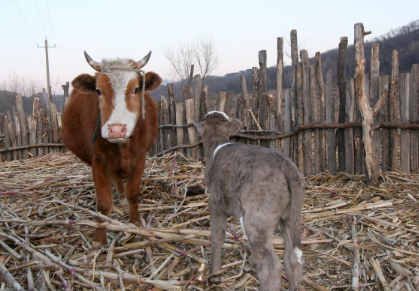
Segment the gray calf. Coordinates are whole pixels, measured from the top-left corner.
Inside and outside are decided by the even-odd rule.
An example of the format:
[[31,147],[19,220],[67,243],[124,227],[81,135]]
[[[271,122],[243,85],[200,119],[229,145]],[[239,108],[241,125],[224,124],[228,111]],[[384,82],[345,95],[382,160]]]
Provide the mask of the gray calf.
[[[301,226],[301,213],[304,197],[304,177],[292,161],[278,152],[261,147],[236,143],[229,143],[229,136],[236,134],[243,124],[238,120],[230,121],[225,113],[213,111],[207,114],[201,123],[196,125],[199,133],[202,137],[206,159],[205,181],[210,195],[211,236],[211,244],[213,252],[211,266],[211,273],[221,270],[221,248],[225,238],[226,220],[228,216],[233,216],[239,219],[250,246],[253,261],[257,267],[257,273],[260,284],[260,290],[265,291],[280,290],[281,282],[281,264],[275,252],[272,240],[274,231],[279,223],[285,246],[284,264],[289,283],[289,290],[295,290],[300,286],[302,275]],[[210,283],[220,283],[221,277],[212,277]]]

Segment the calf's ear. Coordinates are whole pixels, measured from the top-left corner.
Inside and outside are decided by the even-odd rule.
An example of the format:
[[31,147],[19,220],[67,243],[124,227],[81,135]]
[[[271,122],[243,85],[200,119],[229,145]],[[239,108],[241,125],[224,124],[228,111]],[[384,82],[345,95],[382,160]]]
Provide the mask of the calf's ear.
[[[162,82],[162,80],[159,75],[153,72],[147,72],[145,75],[145,90],[148,91],[152,91],[158,88]],[[140,73],[139,76],[139,80],[140,90],[142,90],[143,84],[143,77]]]
[[203,136],[204,132],[204,127],[203,122],[199,122],[201,123],[196,124],[198,123],[194,123],[195,126],[200,136]]
[[241,121],[237,119],[235,119],[227,123],[227,131],[230,136],[233,135],[237,134],[240,130],[242,126],[243,125]]
[[71,84],[72,84],[73,88],[79,91],[86,92],[92,92],[96,90],[96,78],[88,74],[81,74],[74,79]]

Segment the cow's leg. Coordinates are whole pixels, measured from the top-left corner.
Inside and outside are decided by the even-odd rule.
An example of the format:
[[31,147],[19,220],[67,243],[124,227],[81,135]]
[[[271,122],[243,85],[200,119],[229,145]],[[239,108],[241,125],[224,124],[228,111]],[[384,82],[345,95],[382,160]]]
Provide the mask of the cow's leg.
[[119,201],[119,205],[125,208],[128,208],[128,203],[125,194],[125,190],[124,183],[123,179],[120,178],[115,175],[113,177],[113,183],[116,189],[116,196],[117,196]]
[[289,282],[289,290],[292,291],[296,290],[300,285],[302,277],[302,265],[301,258],[299,263],[291,237],[289,221],[288,217],[283,217],[286,219],[280,218],[280,226],[281,234],[284,240],[285,251],[284,258],[285,271]]
[[[112,187],[111,178],[104,165],[101,161],[94,161],[92,167],[93,180],[94,180],[96,191],[97,211],[104,215],[108,216],[111,213],[113,204]],[[107,243],[106,236],[106,228],[98,228],[95,232],[93,239],[93,247],[99,247]],[[98,219],[98,223],[102,223],[105,221],[99,218]]]
[[125,194],[128,201],[129,207],[129,222],[134,224],[139,222],[139,217],[138,200],[140,189],[140,185],[142,178],[146,156],[145,155],[141,155],[138,162],[137,166],[133,172],[128,178],[126,182],[125,190],[126,190]]
[[[212,256],[210,272],[212,274],[221,270],[221,249],[225,239],[225,233],[227,225],[227,215],[216,206],[212,204],[210,198],[210,210],[211,232],[211,238]],[[221,282],[221,276],[220,275],[209,278],[209,282],[212,284],[217,284]]]

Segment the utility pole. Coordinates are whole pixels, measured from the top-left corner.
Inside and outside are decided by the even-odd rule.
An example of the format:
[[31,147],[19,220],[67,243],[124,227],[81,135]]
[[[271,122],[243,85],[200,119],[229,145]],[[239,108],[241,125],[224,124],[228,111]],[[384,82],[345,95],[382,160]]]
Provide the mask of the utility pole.
[[47,37],[46,36],[45,42],[45,46],[43,47],[38,45],[38,48],[45,48],[46,59],[46,63],[47,81],[47,89],[49,101],[52,102],[52,96],[50,82],[49,66],[48,53],[48,48],[56,48],[56,45],[48,47]]

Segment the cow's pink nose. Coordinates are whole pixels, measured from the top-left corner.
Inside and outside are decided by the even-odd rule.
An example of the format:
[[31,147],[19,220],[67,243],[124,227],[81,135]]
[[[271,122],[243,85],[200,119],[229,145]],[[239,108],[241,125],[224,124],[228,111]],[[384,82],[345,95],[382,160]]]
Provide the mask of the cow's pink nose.
[[108,125],[108,131],[109,139],[125,138],[126,136],[127,129],[126,124],[111,124],[113,125]]

